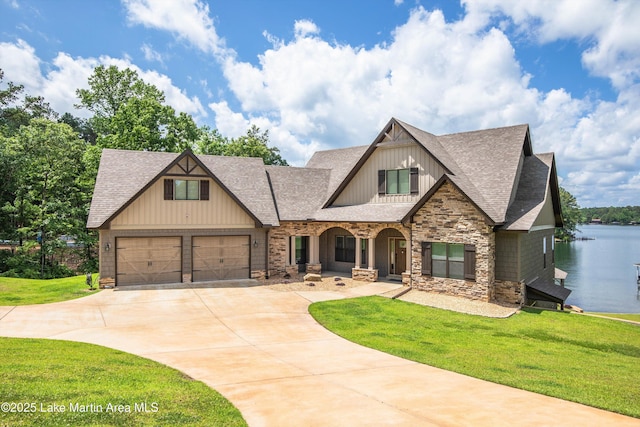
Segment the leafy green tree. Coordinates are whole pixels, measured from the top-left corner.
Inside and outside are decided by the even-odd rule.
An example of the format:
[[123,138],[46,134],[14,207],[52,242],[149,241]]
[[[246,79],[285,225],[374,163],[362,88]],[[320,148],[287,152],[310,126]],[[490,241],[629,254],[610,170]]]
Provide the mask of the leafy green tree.
[[76,117],[71,114],[67,112],[62,115],[58,121],[61,123],[64,123],[70,126],[78,135],[82,139],[86,142],[95,146],[97,135],[91,124],[89,120]]
[[90,89],[78,89],[76,92],[81,102],[76,107],[84,107],[95,114],[90,121],[91,127],[97,132],[97,144],[103,148],[114,148],[134,150],[163,151],[177,152],[189,148],[199,137],[199,130],[191,116],[184,113],[177,114],[171,106],[166,105],[163,92],[151,84],[145,83],[134,70],[128,69],[121,70],[114,66],[97,66],[88,81]]
[[555,235],[558,238],[564,241],[574,240],[577,229],[577,224],[581,222],[582,218],[582,214],[578,205],[577,201],[574,196],[563,188],[559,187],[560,201],[562,213],[562,217],[564,226],[560,228],[556,228]]
[[15,163],[16,193],[12,202],[5,204],[3,209],[13,214],[16,219],[16,233],[19,238],[24,239],[37,237],[40,244],[40,275],[44,278],[56,246],[61,244],[58,237],[65,234],[75,235],[82,232],[85,227],[87,203],[87,189],[79,185],[78,178],[83,176],[85,144],[68,125],[44,119],[32,119],[28,126],[22,126],[16,134],[10,138],[5,150]]
[[261,132],[257,126],[253,125],[247,131],[246,135],[231,139],[221,136],[217,129],[211,130],[207,129],[197,144],[197,150],[203,154],[246,157],[255,157],[262,158],[265,164],[270,165],[279,165],[286,166],[289,164],[280,156],[278,147],[269,147],[269,139],[268,130]]

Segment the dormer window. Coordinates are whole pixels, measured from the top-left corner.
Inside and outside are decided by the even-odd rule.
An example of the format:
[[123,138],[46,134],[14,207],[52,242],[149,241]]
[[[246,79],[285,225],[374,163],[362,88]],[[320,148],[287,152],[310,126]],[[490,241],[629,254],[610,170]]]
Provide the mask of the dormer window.
[[418,194],[418,168],[405,168],[403,169],[381,170],[378,171],[378,195],[384,195]]
[[195,180],[173,179],[164,179],[164,200],[209,200],[209,180]]

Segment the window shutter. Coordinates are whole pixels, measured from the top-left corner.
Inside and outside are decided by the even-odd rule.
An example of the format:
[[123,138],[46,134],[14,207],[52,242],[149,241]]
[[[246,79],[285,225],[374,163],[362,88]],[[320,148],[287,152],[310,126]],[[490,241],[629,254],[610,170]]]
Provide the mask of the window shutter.
[[200,183],[200,200],[209,200],[209,181],[207,180],[201,180]]
[[422,265],[421,270],[421,274],[426,275],[431,275],[432,267],[431,269],[432,262],[431,257],[432,259],[431,252],[431,242],[422,242],[422,258],[421,263]]
[[475,245],[464,245],[464,278],[470,280],[475,280],[476,260],[476,252]]
[[386,193],[386,171],[384,170],[378,170],[378,195],[385,195]]
[[419,192],[419,177],[418,168],[410,168],[410,193],[413,194],[418,194]]
[[164,182],[164,200],[173,200],[174,179],[165,179]]

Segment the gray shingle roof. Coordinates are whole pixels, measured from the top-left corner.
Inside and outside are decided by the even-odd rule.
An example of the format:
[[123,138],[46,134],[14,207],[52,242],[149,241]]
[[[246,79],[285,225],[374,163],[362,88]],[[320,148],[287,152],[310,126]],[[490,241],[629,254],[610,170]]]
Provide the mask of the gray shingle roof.
[[278,216],[262,158],[197,155],[198,158],[222,183],[262,224],[275,226],[279,225]]
[[505,230],[518,230],[520,231],[529,230],[533,225],[545,203],[546,192],[549,181],[553,159],[553,153],[544,153],[525,157],[515,199],[507,212],[506,222],[501,228]]
[[327,190],[327,196],[333,194],[338,187],[355,166],[370,146],[367,145],[363,146],[359,146],[329,150],[316,152],[307,163],[305,167],[309,168],[326,169],[331,170],[331,175]]
[[522,125],[437,136],[425,132],[405,123],[398,121],[416,140],[450,172],[448,176],[491,220],[498,224],[505,221],[506,213],[514,194],[520,158],[528,133],[528,125]]
[[327,188],[330,181],[331,169],[315,169],[278,166],[265,166],[270,181],[275,199],[279,217],[282,221],[306,220],[314,217],[315,213],[322,205],[327,197]]
[[[384,137],[384,130],[371,145],[316,152],[304,168],[264,166],[262,159],[197,155],[197,158],[261,224],[277,226],[280,220],[287,221],[314,219],[318,221],[343,221],[398,222],[419,206],[408,204],[371,204],[331,208],[330,203],[374,150],[379,139]],[[553,167],[553,154],[532,155],[527,125],[522,125],[437,136],[392,118],[387,126],[394,122],[401,126],[443,166],[446,178],[459,188],[493,223],[509,230],[526,230],[531,227],[541,210]],[[97,179],[88,222],[88,228],[98,228],[110,219],[178,158],[181,154],[114,150],[104,150]]]
[[348,206],[330,207],[318,210],[313,218],[317,221],[363,222],[386,222],[397,223],[401,221],[411,209],[415,205],[408,203],[400,203],[396,204],[368,204]]
[[104,149],[102,153],[93,196],[87,224],[87,228],[99,228],[108,220],[123,206],[128,202],[144,187],[159,174],[181,154],[177,153],[154,153],[135,151]]
[[[182,154],[178,153],[146,152],[123,150],[104,149],[102,155],[87,225],[88,228],[98,228],[102,226],[131,201],[166,170]],[[278,217],[262,159],[254,158],[195,155],[202,163],[256,219],[265,225],[279,226]]]

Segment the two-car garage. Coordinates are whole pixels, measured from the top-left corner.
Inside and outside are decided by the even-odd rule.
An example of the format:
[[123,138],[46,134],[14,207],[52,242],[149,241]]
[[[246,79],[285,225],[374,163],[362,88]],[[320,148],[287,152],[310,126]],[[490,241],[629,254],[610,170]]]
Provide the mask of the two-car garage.
[[[116,286],[174,283],[182,282],[183,274],[183,258],[191,259],[192,281],[208,281],[234,279],[244,279],[250,277],[250,260],[251,252],[249,236],[195,236],[191,238],[190,256],[184,256],[183,237],[179,236],[169,237],[116,237]],[[184,270],[189,271],[188,264]]]

